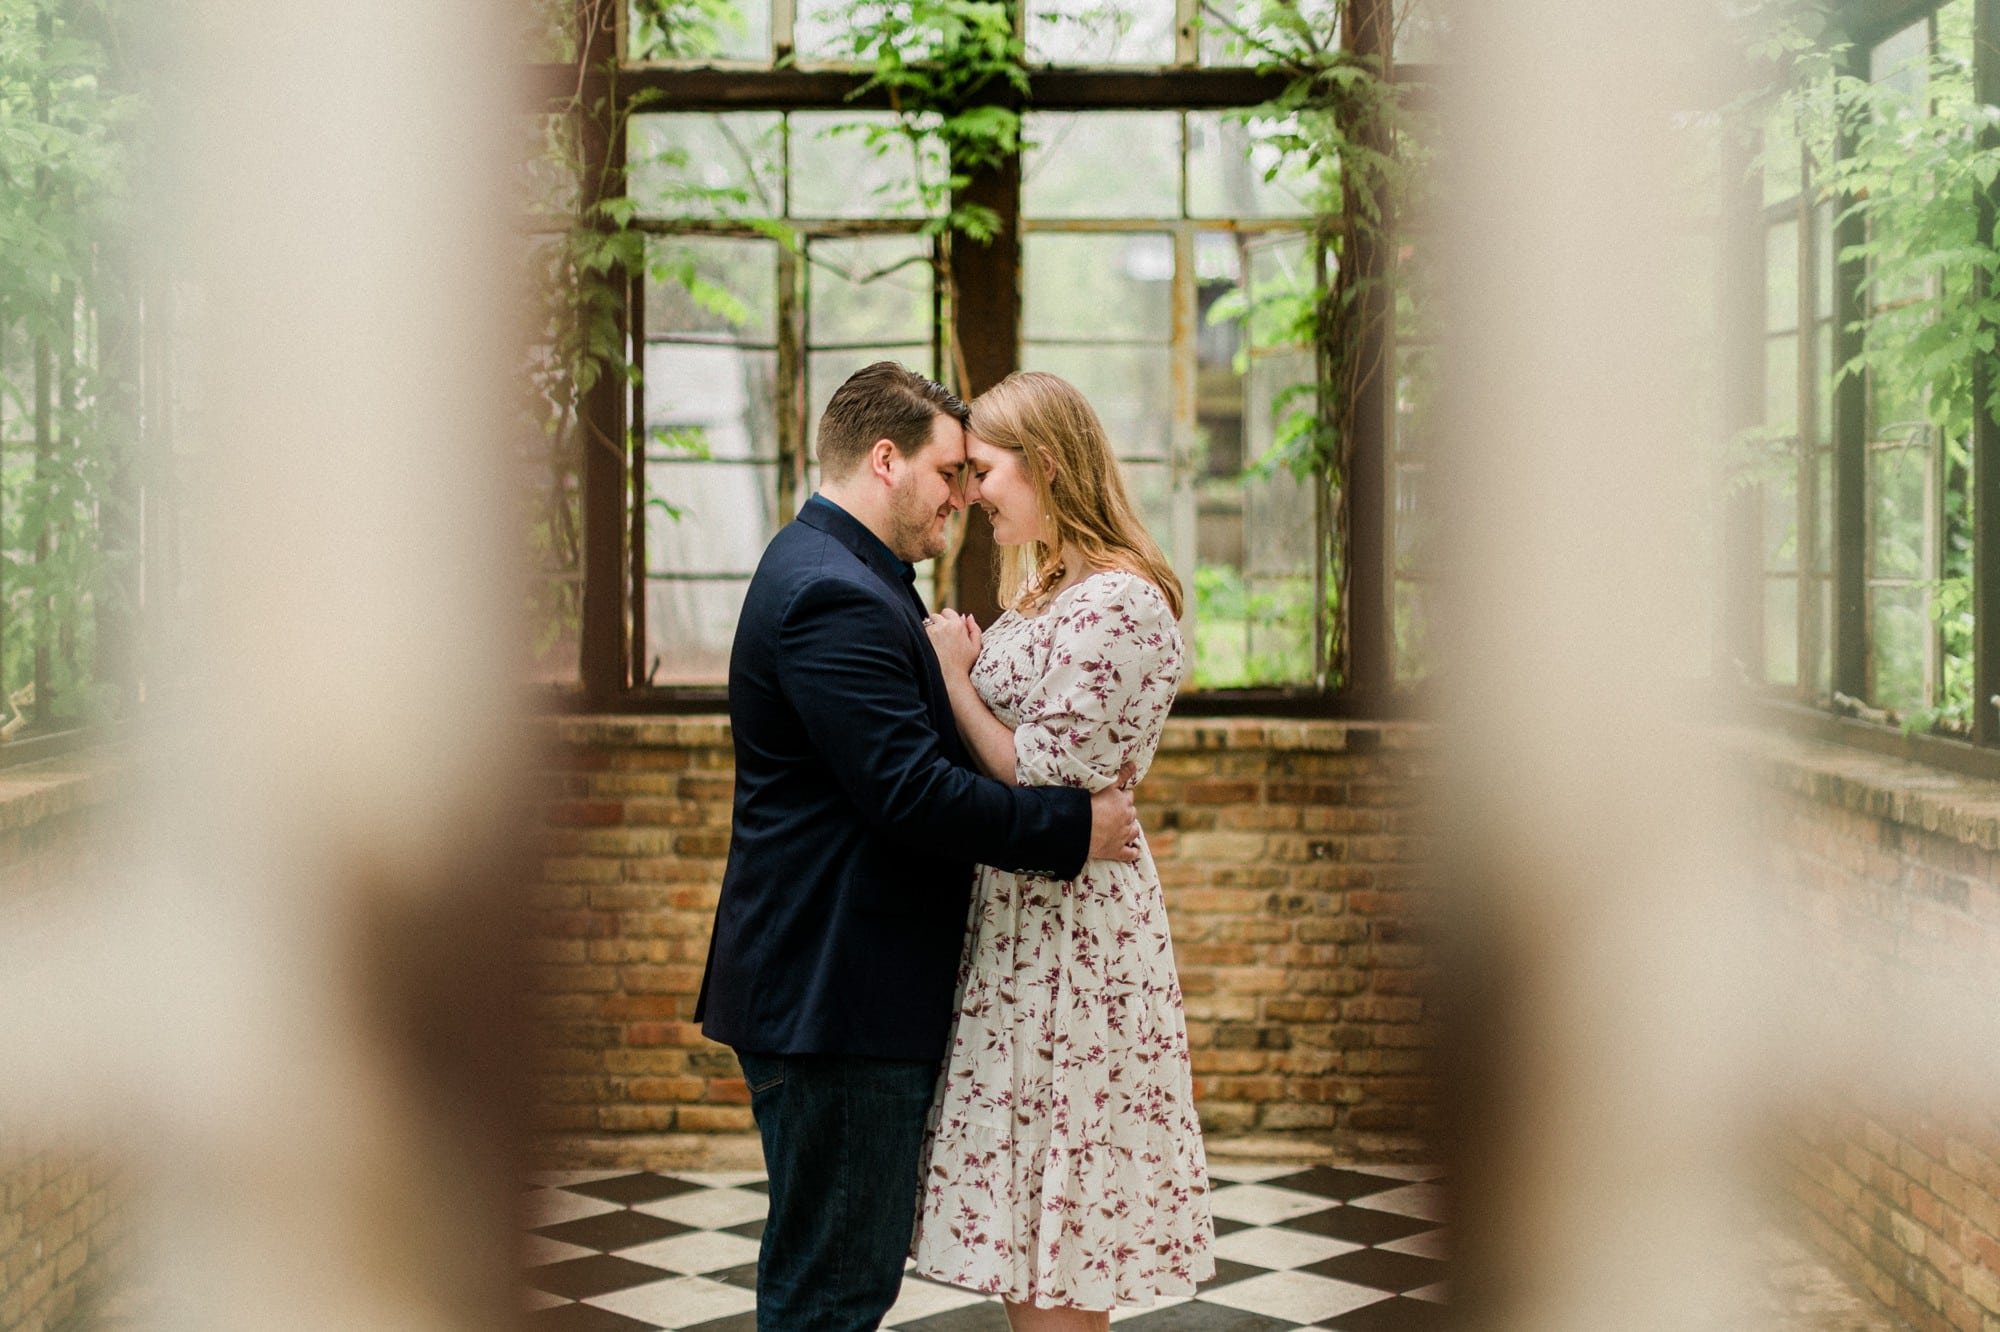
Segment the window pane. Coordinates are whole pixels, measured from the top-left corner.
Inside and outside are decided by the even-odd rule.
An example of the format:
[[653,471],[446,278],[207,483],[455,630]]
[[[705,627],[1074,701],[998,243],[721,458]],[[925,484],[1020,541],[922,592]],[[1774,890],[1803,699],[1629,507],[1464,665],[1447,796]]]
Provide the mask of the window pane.
[[1171,237],[1150,233],[1090,234],[1030,233],[1023,238],[1023,336],[1029,340],[1138,340],[1165,343],[1171,338],[1173,258]]
[[1793,433],[1797,426],[1798,390],[1798,338],[1794,333],[1770,338],[1766,340],[1765,423],[1778,433]]
[[1799,300],[1798,272],[1799,254],[1798,247],[1799,227],[1794,219],[1769,226],[1766,231],[1765,285],[1766,297],[1765,329],[1772,332],[1794,329],[1798,326]]
[[1431,672],[1430,617],[1431,592],[1426,584],[1398,579],[1394,586],[1394,673],[1398,682],[1412,682],[1427,678]]
[[931,346],[927,341],[922,344],[886,344],[873,347],[810,352],[807,358],[808,444],[816,444],[819,421],[833,394],[848,377],[869,365],[884,360],[894,361],[919,374],[934,378],[936,373]]
[[1833,618],[1833,592],[1831,580],[1815,579],[1813,585],[1818,602],[1818,623],[1814,641],[1811,687],[1816,697],[1828,696],[1831,691],[1831,641]]
[[1081,65],[1114,64],[1164,65],[1174,61],[1175,6],[1172,0],[1027,0],[1026,45],[1030,64]]
[[[1199,60],[1202,65],[1238,66],[1256,65],[1270,59],[1268,26],[1260,20],[1271,8],[1257,0],[1203,0],[1197,18]],[[1438,6],[1429,0],[1417,6],[1406,0],[1397,6],[1399,17],[1397,60],[1402,63],[1430,60],[1424,41],[1444,22],[1435,13]],[[1298,0],[1285,6],[1300,13],[1321,38],[1323,50],[1337,49],[1339,37],[1339,6],[1336,0]],[[1416,42],[1414,55],[1404,48],[1405,42]]]
[[645,360],[646,448],[649,457],[723,461],[776,458],[775,406],[777,399],[775,353],[727,346],[649,343]]
[[686,236],[649,239],[644,312],[648,340],[670,334],[712,340],[768,346],[774,344],[778,253],[776,242],[753,239]]
[[640,114],[630,117],[628,132],[628,190],[642,212],[656,216],[678,218],[708,218],[750,215],[773,218],[782,215],[782,120],[776,112],[734,112],[717,114]]
[[1816,450],[1817,488],[1817,506],[1816,535],[1813,568],[1819,575],[1830,575],[1833,538],[1833,455],[1830,449]]
[[1180,117],[1172,112],[1113,112],[1077,113],[1029,112],[1023,119],[1028,144],[1023,161],[1022,209],[1029,218],[1175,218],[1179,216]]
[[1762,542],[1764,568],[1766,572],[1796,571],[1798,558],[1797,540],[1798,522],[1797,488],[1795,475],[1787,475],[1766,480],[1761,487],[1763,503]]
[[1186,132],[1189,214],[1195,217],[1259,218],[1264,217],[1304,217],[1313,212],[1310,202],[1314,181],[1295,154],[1287,158],[1272,140],[1281,133],[1295,132],[1295,121],[1250,121],[1220,112],[1192,112],[1187,115]]
[[1316,520],[1314,482],[1296,477],[1291,471],[1282,468],[1246,475],[1243,481],[1245,500],[1245,572],[1254,578],[1310,575]]
[[1167,459],[1172,439],[1171,351],[1166,347],[1080,347],[1031,344],[1024,349],[1023,368],[1052,372],[1069,381],[1087,398],[1099,416],[1115,453],[1122,458]]
[[1877,578],[1921,578],[1927,576],[1929,540],[1926,520],[1930,479],[1927,451],[1920,448],[1882,448],[1869,451],[1870,545],[1870,575]]
[[1902,29],[1873,48],[1869,57],[1871,82],[1886,85],[1906,94],[1913,101],[1921,97],[1927,82],[1925,64],[1929,41],[1927,20],[1920,20]]
[[680,574],[744,574],[753,573],[765,544],[776,531],[774,466],[747,462],[670,462],[661,464],[649,461],[646,474],[648,496],[653,500],[647,513],[646,534],[649,574],[655,578]]
[[579,189],[575,164],[580,161],[580,150],[575,142],[573,119],[558,115],[534,114],[519,117],[521,136],[516,171],[517,205],[525,214],[564,218],[578,207]]
[[647,660],[654,685],[719,683],[726,680],[729,654],[749,579],[714,581],[655,580],[648,583],[646,593]]
[[801,112],[792,114],[790,160],[792,166],[790,215],[799,218],[909,218],[924,216],[927,207],[919,185],[941,186],[946,174],[935,136],[924,135],[917,150],[899,133],[892,113],[858,112]]
[[1420,454],[1432,449],[1436,442],[1435,412],[1438,370],[1436,349],[1424,347],[1398,349],[1395,388],[1395,449],[1405,457]]
[[1926,646],[1931,632],[1924,589],[1916,586],[1877,587],[1870,588],[1869,627],[1871,684],[1870,703],[1903,712],[1922,708],[1927,702]]
[[[1121,462],[1118,466],[1130,499],[1147,531],[1170,558],[1178,545],[1179,525],[1176,519],[1171,470],[1166,464]],[[1187,571],[1176,569],[1185,576]]]
[[1220,301],[1234,300],[1240,289],[1244,260],[1238,236],[1232,233],[1198,232],[1195,247],[1197,317],[1195,334],[1196,388],[1195,457],[1192,461],[1201,477],[1233,478],[1243,465],[1243,384],[1236,364],[1244,324],[1239,317],[1213,317]]
[[1830,446],[1833,438],[1834,394],[1837,367],[1834,363],[1833,327],[1830,320],[1820,324],[1815,335],[1816,344],[1815,349],[1816,442],[1822,446]]
[[1285,577],[1248,577],[1246,685],[1294,684],[1312,679],[1313,583],[1308,575]]
[[1835,230],[1835,212],[1831,204],[1821,204],[1814,212],[1815,249],[1812,267],[1814,304],[1813,318],[1830,319],[1833,315],[1832,298],[1838,271],[1838,248]]
[[1786,107],[1778,105],[1766,115],[1761,157],[1764,201],[1767,206],[1799,195],[1802,186],[1801,148],[1795,133],[1791,115]]
[[1248,243],[1251,305],[1250,336],[1253,347],[1264,348],[1293,345],[1301,341],[1299,321],[1309,307],[1315,282],[1311,247],[1303,234],[1288,233],[1258,238]]
[[771,60],[770,0],[705,0],[699,5],[669,5],[666,0],[632,0],[628,8],[628,48],[632,60],[752,60],[762,63]]
[[933,323],[934,278],[928,241],[912,236],[813,240],[809,248],[808,293],[809,345],[818,346],[834,343],[928,343]]
[[1425,467],[1419,466],[1398,466],[1395,473],[1394,526],[1395,569],[1398,574],[1419,574],[1433,571],[1435,556],[1435,528],[1434,503],[1425,497],[1430,488]]
[[1764,679],[1766,683],[1791,685],[1796,683],[1797,673],[1798,586],[1793,578],[1771,578],[1765,582],[1764,617]]
[[1247,460],[1254,465],[1270,456],[1288,419],[1315,415],[1316,407],[1310,388],[1315,382],[1314,362],[1310,350],[1296,349],[1257,356],[1251,361],[1245,391],[1247,423]]

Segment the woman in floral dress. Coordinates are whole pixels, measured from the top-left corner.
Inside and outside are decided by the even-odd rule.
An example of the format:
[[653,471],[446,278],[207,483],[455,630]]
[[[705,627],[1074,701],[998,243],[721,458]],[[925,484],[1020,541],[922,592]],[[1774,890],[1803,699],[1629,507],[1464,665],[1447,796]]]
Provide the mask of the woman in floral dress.
[[[931,1123],[913,1253],[919,1273],[1003,1298],[1013,1332],[1104,1328],[1114,1305],[1151,1305],[1157,1295],[1188,1295],[1214,1271],[1207,1173],[1192,1088],[1182,1004],[1157,868],[1144,847],[1136,865],[1095,859],[1072,881],[981,868],[961,968],[957,1020]],[[1135,515],[1099,420],[1069,383],[1046,373],[1016,373],[972,403],[966,498],[986,510],[1003,553],[1002,593],[1011,606],[983,635],[974,621],[946,610],[928,622],[958,725],[981,767],[999,780],[1096,788],[1144,775],[1185,667],[1179,581]]]

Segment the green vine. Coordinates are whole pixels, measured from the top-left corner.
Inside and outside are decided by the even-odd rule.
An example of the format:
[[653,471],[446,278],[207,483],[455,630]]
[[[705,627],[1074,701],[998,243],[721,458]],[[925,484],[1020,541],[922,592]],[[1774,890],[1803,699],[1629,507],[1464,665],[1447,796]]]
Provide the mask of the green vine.
[[[1337,502],[1345,487],[1364,383],[1387,373],[1385,323],[1406,293],[1390,252],[1391,222],[1406,200],[1413,177],[1408,153],[1407,114],[1380,58],[1358,55],[1340,45],[1331,20],[1290,0],[1260,0],[1231,13],[1204,2],[1200,21],[1254,61],[1261,72],[1286,78],[1279,96],[1237,117],[1279,126],[1270,140],[1281,153],[1265,174],[1268,181],[1288,170],[1302,169],[1309,183],[1313,216],[1314,280],[1304,291],[1253,293],[1217,303],[1209,318],[1242,320],[1247,331],[1261,326],[1264,339],[1294,342],[1314,350],[1315,379],[1286,389],[1273,405],[1280,415],[1271,448],[1252,465],[1267,472],[1281,467],[1324,488],[1333,520],[1326,528],[1327,547],[1315,553],[1322,566],[1336,571],[1328,587],[1327,637],[1320,654],[1331,676],[1345,659],[1345,616],[1349,575],[1345,505]],[[1373,274],[1360,259],[1370,252],[1381,257]]]
[[[1772,119],[1784,128],[1776,150],[1791,155],[1803,147],[1818,199],[1835,204],[1839,221],[1859,220],[1866,239],[1839,251],[1842,264],[1862,264],[1860,350],[1835,370],[1840,379],[1866,377],[1873,406],[1873,452],[1895,447],[1930,454],[1943,474],[1932,481],[1944,500],[1932,550],[1920,516],[1873,502],[1870,539],[1878,556],[1895,565],[1930,571],[1917,581],[1941,647],[1934,679],[1921,675],[1923,623],[1899,626],[1917,648],[1915,657],[1876,640],[1874,700],[1900,712],[1905,728],[1963,732],[1973,720],[1970,441],[1976,411],[2000,422],[2000,376],[1983,404],[1974,402],[1973,366],[1995,355],[2000,309],[2000,249],[1978,231],[1978,199],[1992,194],[2000,172],[1999,111],[1980,105],[1973,91],[1971,5],[1959,0],[1938,10],[1938,50],[1879,83],[1847,72],[1851,46],[1814,10],[1792,3],[1766,5],[1752,16],[1762,25],[1756,49],[1784,71]],[[1767,152],[1764,169],[1797,171]]]

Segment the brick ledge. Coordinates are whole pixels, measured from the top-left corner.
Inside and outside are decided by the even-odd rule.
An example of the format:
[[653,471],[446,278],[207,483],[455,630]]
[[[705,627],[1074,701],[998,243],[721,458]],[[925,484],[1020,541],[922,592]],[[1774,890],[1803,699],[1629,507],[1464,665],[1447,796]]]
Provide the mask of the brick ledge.
[[[1242,717],[1238,718],[1169,718],[1161,745],[1161,752],[1248,750],[1333,753],[1421,749],[1435,743],[1435,725],[1421,722],[1303,721],[1279,718]],[[543,720],[559,744],[624,748],[728,746],[731,742],[729,721],[723,714],[667,716],[627,714],[563,715]]]
[[1984,780],[1864,750],[1756,728],[1730,727],[1720,729],[1725,746],[1748,762],[1760,777],[1790,792],[1991,851],[2000,850],[2000,781]]
[[20,831],[69,812],[105,803],[114,791],[120,766],[108,750],[92,749],[0,770],[0,833]]

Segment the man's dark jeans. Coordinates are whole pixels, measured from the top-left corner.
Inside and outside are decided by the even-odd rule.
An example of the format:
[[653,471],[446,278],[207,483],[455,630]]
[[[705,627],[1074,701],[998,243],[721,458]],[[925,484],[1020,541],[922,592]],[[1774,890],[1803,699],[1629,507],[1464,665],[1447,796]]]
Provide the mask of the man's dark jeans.
[[915,1222],[921,1137],[939,1071],[939,1064],[823,1055],[774,1056],[738,1051],[762,1141],[771,1202],[757,1266],[757,1332],[861,1332],[876,1328],[897,1297]]

